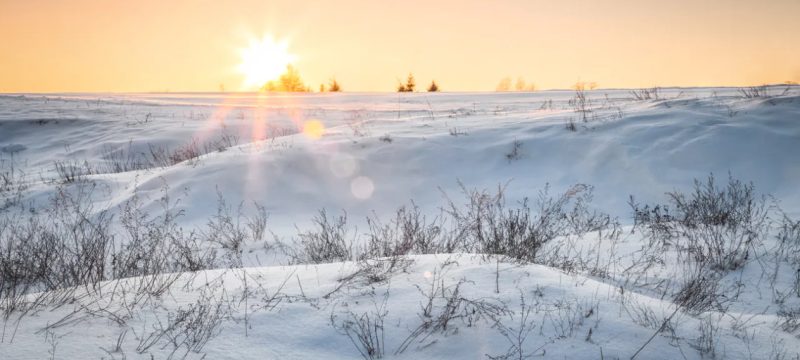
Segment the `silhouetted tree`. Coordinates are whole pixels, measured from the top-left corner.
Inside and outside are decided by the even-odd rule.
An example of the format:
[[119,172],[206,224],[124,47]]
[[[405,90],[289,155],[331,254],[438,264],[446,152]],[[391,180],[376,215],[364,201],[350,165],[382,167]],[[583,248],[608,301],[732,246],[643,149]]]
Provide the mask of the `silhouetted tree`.
[[427,91],[430,92],[437,92],[439,91],[439,87],[438,86],[435,82],[436,81],[432,81],[432,82],[428,88]]
[[287,65],[287,70],[281,75],[277,81],[270,81],[266,83],[262,89],[266,91],[275,92],[310,92],[311,88],[305,86],[296,68],[290,64],[291,65]]
[[339,84],[335,78],[333,78],[330,83],[329,87],[329,91],[332,92],[340,92],[341,90],[341,88]]
[[397,90],[399,92],[413,92],[415,89],[416,83],[415,85],[415,80],[413,76],[413,74],[409,73],[408,77],[405,84],[399,84]]
[[300,76],[298,71],[291,65],[287,65],[287,71],[281,75],[279,79],[281,87],[283,91],[292,92],[302,92],[307,90]]
[[416,87],[415,80],[413,74],[409,73],[406,84],[406,89],[410,92],[416,91],[415,90],[415,85]]
[[577,91],[593,90],[598,87],[596,82],[585,82],[579,81],[573,85],[573,89]]

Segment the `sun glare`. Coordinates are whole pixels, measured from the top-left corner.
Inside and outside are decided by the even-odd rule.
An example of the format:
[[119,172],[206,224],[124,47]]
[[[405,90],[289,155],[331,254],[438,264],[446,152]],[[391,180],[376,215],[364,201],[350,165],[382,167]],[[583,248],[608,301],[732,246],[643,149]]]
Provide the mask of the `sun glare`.
[[284,40],[278,41],[273,38],[265,35],[262,39],[254,39],[250,41],[249,47],[245,48],[240,51],[242,61],[238,68],[240,73],[244,75],[244,87],[262,87],[266,82],[278,78],[282,73],[286,71],[286,68],[296,57],[288,52],[288,41]]
[[322,122],[318,120],[309,120],[303,124],[302,131],[306,136],[310,138],[315,140],[321,138],[325,132],[325,128]]

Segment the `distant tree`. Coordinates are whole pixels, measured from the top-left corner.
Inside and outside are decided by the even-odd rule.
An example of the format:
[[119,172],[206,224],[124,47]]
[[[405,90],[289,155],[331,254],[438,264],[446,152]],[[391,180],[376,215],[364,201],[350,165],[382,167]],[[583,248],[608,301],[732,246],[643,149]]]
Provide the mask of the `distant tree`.
[[496,87],[496,91],[503,92],[512,90],[511,89],[511,79],[510,77],[506,77],[502,79],[501,80]]
[[406,92],[408,91],[405,86],[405,84],[399,83],[398,82],[397,88],[397,92]]
[[279,80],[282,90],[288,92],[303,92],[307,90],[306,86],[303,83],[298,71],[291,65],[287,65],[287,71],[280,76]]
[[271,80],[272,81],[269,81],[263,86],[261,90],[268,92],[272,92],[279,91],[278,84],[277,86],[276,82]]
[[340,92],[341,90],[340,84],[339,84],[335,78],[332,78],[329,87],[329,91],[332,92]]
[[536,88],[534,83],[527,83],[526,82],[523,77],[519,76],[517,79],[514,86],[515,91],[535,91]]
[[321,93],[326,91],[325,84],[320,84],[319,92]]
[[415,85],[416,87],[415,80],[413,74],[409,73],[405,86],[405,90],[408,92],[414,92],[415,90]]
[[435,82],[436,81],[432,81],[432,82],[428,88],[427,91],[430,92],[437,92],[439,91],[439,87],[438,86]]
[[577,91],[592,90],[593,90],[598,87],[596,82],[583,82],[579,81],[573,85],[573,89]]
[[291,65],[287,65],[286,71],[281,75],[277,81],[268,81],[262,88],[263,90],[271,92],[310,92],[311,89],[304,84],[297,69]]
[[526,84],[524,78],[520,76],[521,77],[518,77],[516,82],[515,85],[515,90],[518,91],[524,91],[526,87]]

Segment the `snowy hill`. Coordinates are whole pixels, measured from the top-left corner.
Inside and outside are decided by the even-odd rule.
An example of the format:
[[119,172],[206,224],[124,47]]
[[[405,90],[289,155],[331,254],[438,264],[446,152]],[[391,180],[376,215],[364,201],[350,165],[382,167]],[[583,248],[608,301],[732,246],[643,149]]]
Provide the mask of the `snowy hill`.
[[0,96],[0,300],[4,325],[0,351],[1,358],[399,358],[757,358],[788,359],[800,356],[800,159],[800,88],[771,87],[758,96],[732,88],[566,91],[469,94],[318,94],[296,95],[220,94],[66,94]]

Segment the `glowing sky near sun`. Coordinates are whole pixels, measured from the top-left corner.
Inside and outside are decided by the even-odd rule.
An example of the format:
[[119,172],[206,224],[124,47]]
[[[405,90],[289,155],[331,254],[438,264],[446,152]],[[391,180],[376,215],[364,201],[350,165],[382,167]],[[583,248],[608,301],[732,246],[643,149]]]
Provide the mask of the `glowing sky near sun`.
[[207,91],[252,89],[240,72],[241,52],[253,38],[268,36],[284,40],[304,81],[314,90],[334,76],[347,91],[393,91],[399,79],[413,72],[419,84],[426,85],[434,78],[444,91],[492,91],[502,77],[523,77],[540,88],[566,88],[578,81],[594,81],[602,87],[737,85],[800,81],[800,20],[800,1],[686,0],[662,1],[630,0],[582,1],[530,0],[417,0],[391,1],[343,0],[335,1],[257,0],[216,1],[204,0],[150,0],[128,1],[79,0],[0,0],[0,92],[115,91]]

